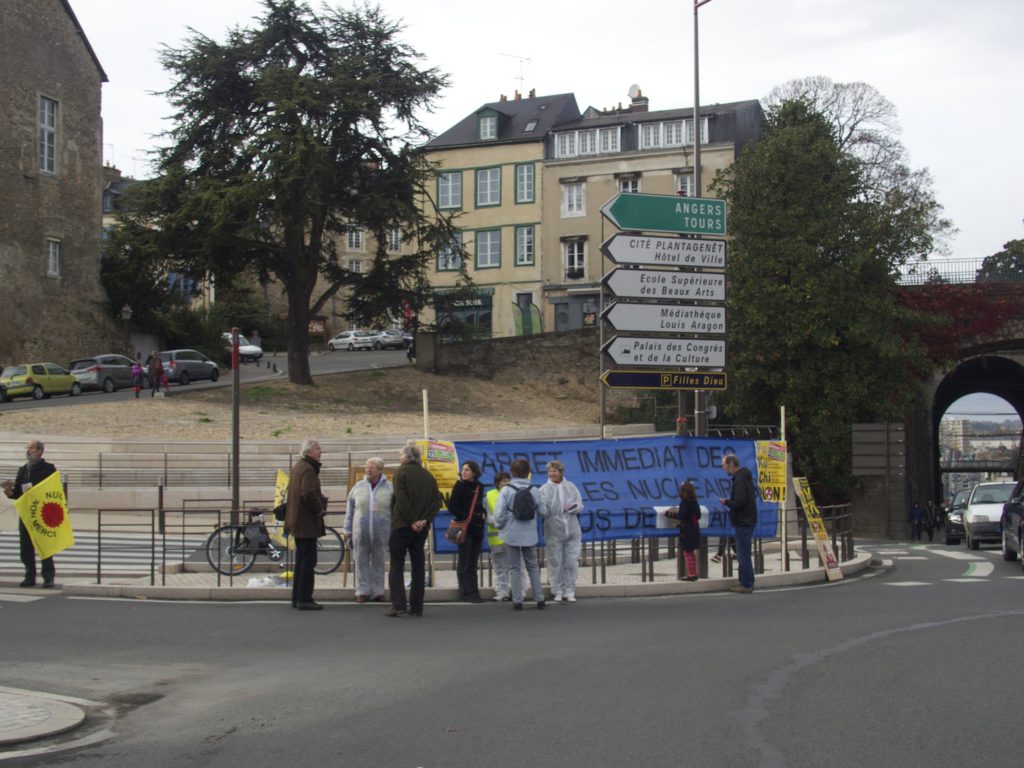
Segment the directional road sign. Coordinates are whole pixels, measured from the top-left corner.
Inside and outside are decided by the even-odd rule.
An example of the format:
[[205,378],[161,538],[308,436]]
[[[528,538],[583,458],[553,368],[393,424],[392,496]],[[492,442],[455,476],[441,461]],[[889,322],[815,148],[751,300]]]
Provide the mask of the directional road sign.
[[639,298],[712,301],[725,301],[725,275],[721,273],[704,273],[640,269],[616,268],[604,276],[603,281],[619,298]]
[[607,388],[649,389],[660,390],[725,390],[727,383],[727,374],[723,372],[640,371],[624,369],[605,370],[600,379]]
[[724,339],[698,338],[645,337],[615,336],[602,348],[617,365],[631,365],[647,367],[657,367],[676,366],[702,369],[711,368],[723,368],[725,364],[725,343]]
[[697,334],[724,334],[726,330],[726,314],[724,306],[702,306],[675,304],[645,304],[616,302],[604,311],[603,317],[611,323],[617,331],[663,332]]
[[702,198],[630,193],[619,193],[601,208],[602,214],[621,230],[670,232],[675,233],[726,236],[726,206],[723,200]]
[[616,233],[601,245],[602,252],[617,264],[625,264],[724,269],[726,264],[726,243],[722,240],[698,239],[685,239],[680,237],[635,235],[627,233]]

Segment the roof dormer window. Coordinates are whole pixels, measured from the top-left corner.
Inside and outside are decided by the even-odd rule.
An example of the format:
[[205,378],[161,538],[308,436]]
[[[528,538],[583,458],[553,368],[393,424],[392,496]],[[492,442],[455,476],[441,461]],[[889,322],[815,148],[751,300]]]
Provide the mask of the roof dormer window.
[[493,114],[480,115],[478,124],[479,130],[479,136],[480,140],[495,140],[497,137],[497,116]]

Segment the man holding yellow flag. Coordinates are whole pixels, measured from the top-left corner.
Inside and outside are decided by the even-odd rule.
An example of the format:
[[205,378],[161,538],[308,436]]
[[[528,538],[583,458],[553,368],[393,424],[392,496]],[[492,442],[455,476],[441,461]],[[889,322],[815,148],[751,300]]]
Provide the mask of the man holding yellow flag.
[[52,555],[73,544],[73,537],[68,519],[63,490],[55,466],[43,459],[44,445],[42,441],[32,439],[26,449],[27,462],[19,470],[14,481],[6,481],[3,485],[5,495],[15,501],[14,505],[19,514],[20,554],[25,570],[25,579],[18,585],[22,587],[33,587],[36,582],[35,549],[39,550],[44,589],[54,587],[55,569]]

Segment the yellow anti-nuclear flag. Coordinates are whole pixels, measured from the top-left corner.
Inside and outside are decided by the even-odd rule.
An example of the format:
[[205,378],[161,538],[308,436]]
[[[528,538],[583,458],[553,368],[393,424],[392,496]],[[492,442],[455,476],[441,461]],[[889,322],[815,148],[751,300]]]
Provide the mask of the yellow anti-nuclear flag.
[[12,503],[28,531],[34,547],[41,558],[46,559],[74,545],[74,537],[70,522],[67,504],[59,472],[55,472],[32,487]]
[[287,489],[289,480],[289,475],[281,469],[277,469],[276,482],[274,498],[274,508],[285,502]]

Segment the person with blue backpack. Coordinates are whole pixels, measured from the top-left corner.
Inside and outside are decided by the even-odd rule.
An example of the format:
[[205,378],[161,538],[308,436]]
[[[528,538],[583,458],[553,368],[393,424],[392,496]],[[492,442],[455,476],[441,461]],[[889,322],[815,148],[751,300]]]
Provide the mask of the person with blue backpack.
[[494,519],[495,524],[508,551],[513,607],[516,611],[522,611],[524,586],[520,570],[524,565],[529,576],[533,595],[538,609],[545,608],[545,598],[541,581],[536,547],[539,541],[537,518],[546,516],[546,507],[540,491],[529,482],[530,469],[528,461],[524,459],[512,460],[509,468],[512,480],[499,493]]

